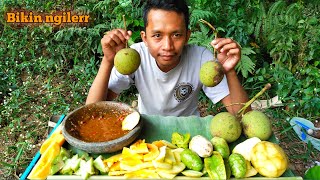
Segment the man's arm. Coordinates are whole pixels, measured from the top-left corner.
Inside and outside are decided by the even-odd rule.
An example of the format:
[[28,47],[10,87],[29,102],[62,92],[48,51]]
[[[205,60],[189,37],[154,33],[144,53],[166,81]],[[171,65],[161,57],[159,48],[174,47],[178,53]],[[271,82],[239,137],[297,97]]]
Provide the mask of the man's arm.
[[[238,103],[245,103],[248,101],[248,97],[238,78],[235,70],[230,70],[226,75],[229,89],[230,93],[229,95],[222,99],[222,101],[221,101],[228,111],[234,115],[236,115],[239,110],[244,106],[242,105],[235,105]],[[249,107],[248,110],[250,110]]]
[[114,65],[114,57],[118,51],[124,48],[126,44],[132,33],[131,31],[126,31],[122,29],[114,29],[114,30],[107,32],[101,40],[102,51],[103,51],[104,56],[101,63],[97,76],[96,76],[90,89],[86,100],[86,104],[92,103],[105,100],[113,100],[116,96],[117,98],[117,94],[109,90],[108,91],[108,87],[111,71]]
[[105,57],[104,57],[102,61],[97,75],[94,80],[90,89],[86,100],[86,104],[92,103],[105,100],[112,100],[116,97],[116,93],[115,93],[110,90],[108,90],[108,85],[113,64],[111,64],[107,61]]
[[[219,53],[217,57],[219,62],[221,63],[224,69],[225,75],[226,75],[230,94],[223,99],[222,100],[223,105],[227,108],[228,112],[232,113],[232,114],[236,115],[239,110],[244,106],[239,104],[240,103],[244,103],[248,101],[248,97],[247,94],[243,88],[237,76],[237,74],[235,70],[235,67],[240,60],[241,58],[241,49],[238,43],[233,40],[229,38],[217,38],[211,42],[212,47],[216,49],[217,49]],[[250,108],[247,109],[250,110]]]

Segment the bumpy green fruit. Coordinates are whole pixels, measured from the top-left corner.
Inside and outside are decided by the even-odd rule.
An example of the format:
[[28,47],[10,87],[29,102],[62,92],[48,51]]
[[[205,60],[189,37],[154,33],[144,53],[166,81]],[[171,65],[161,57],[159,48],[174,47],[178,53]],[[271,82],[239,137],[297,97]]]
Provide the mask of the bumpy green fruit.
[[237,120],[235,116],[228,112],[222,112],[214,116],[210,123],[210,130],[211,134],[213,137],[217,136],[222,138],[226,140],[228,143],[236,141],[240,136],[242,131],[241,125],[239,121]]
[[182,163],[186,165],[189,169],[196,171],[201,171],[203,168],[203,163],[201,158],[193,151],[189,149],[184,149],[180,154],[181,159]]
[[244,134],[249,138],[253,137],[257,137],[261,140],[268,140],[269,138],[272,134],[272,127],[271,122],[267,116],[263,113],[262,112],[253,110],[254,111],[250,111],[243,116],[241,121],[243,126]]
[[246,174],[247,170],[247,166],[245,158],[240,154],[234,153],[232,153],[229,157],[229,164],[231,169],[232,175],[234,175],[236,179],[240,178],[244,178]]
[[119,51],[118,51],[114,58],[114,63],[115,67],[119,73],[124,74],[122,75],[127,75],[131,74],[137,70],[140,65],[141,61],[139,53],[134,49],[130,48],[125,48]]
[[200,80],[205,86],[209,87],[213,87],[220,83],[222,80],[224,76],[223,68],[221,64],[222,63],[220,63],[216,61],[207,61],[201,66],[200,71]]

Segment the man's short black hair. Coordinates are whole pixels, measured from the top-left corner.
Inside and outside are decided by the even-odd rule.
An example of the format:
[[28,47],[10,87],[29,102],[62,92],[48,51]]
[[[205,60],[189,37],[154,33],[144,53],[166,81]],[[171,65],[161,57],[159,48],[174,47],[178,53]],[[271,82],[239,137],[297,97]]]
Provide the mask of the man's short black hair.
[[143,15],[144,25],[145,29],[146,29],[148,21],[147,16],[151,9],[159,9],[164,10],[177,12],[179,14],[183,14],[184,16],[185,23],[186,27],[186,29],[188,29],[189,21],[189,10],[187,4],[185,0],[147,0],[147,1],[144,7]]

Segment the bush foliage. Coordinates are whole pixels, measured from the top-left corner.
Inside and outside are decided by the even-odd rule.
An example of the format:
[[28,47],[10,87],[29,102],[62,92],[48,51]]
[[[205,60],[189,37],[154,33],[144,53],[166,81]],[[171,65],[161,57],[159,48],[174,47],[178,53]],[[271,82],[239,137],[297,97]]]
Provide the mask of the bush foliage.
[[[127,28],[134,32],[129,44],[140,41],[140,32],[144,26],[142,18],[143,0],[102,0],[57,1],[47,0],[42,1],[30,0],[2,0],[0,4],[0,55],[1,59],[0,70],[0,128],[4,142],[15,142],[7,145],[1,163],[4,167],[6,176],[15,173],[19,175],[25,168],[29,160],[20,158],[30,152],[35,152],[34,144],[41,143],[37,131],[42,130],[46,127],[46,119],[53,114],[65,114],[74,109],[85,102],[86,95],[95,76],[102,56],[100,40],[104,33],[110,29],[123,27],[122,15],[126,16]],[[255,0],[251,1],[239,0],[212,1],[208,0],[189,0],[191,17],[189,26],[192,32],[190,43],[205,46],[212,49],[209,43],[213,38],[212,31],[204,25],[199,23],[198,19],[204,19],[214,25],[219,31],[219,36],[234,38],[242,47],[242,60],[238,65],[236,69],[250,97],[256,93],[268,82],[272,83],[272,88],[265,96],[266,98],[278,95],[290,113],[303,117],[316,117],[320,115],[320,100],[319,96],[320,72],[320,22],[320,5],[315,1],[267,1]],[[43,24],[36,26],[12,26],[6,22],[6,12],[19,9],[30,11],[47,13],[72,10],[78,14],[90,14],[90,23],[86,26],[54,26]],[[119,101],[130,102],[130,97],[136,93],[135,89],[130,89],[119,97]],[[205,94],[200,94],[199,101],[207,101]],[[22,134],[18,137],[9,138],[11,133]],[[208,109],[214,111],[214,105],[211,103]],[[37,125],[29,121],[40,121]],[[22,153],[12,153],[18,151]]]

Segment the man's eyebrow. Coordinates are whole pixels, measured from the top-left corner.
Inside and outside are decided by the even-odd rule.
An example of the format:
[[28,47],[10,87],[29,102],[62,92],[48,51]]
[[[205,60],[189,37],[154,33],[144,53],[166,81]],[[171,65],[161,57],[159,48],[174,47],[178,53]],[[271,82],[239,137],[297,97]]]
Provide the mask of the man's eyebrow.
[[[162,33],[161,30],[151,30],[151,33]],[[181,33],[184,31],[180,30],[175,30],[170,33]]]
[[161,31],[159,30],[151,30],[151,33],[161,33]]

